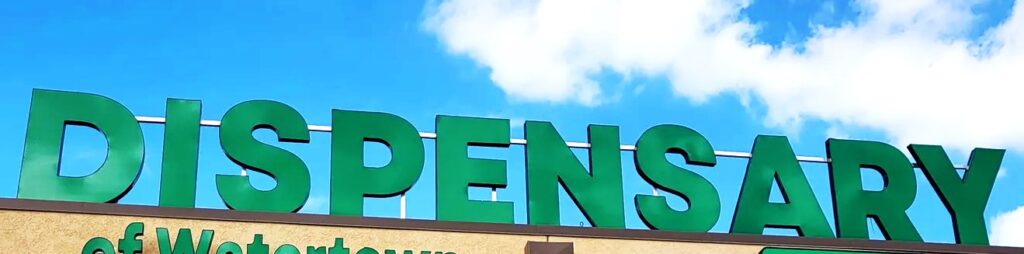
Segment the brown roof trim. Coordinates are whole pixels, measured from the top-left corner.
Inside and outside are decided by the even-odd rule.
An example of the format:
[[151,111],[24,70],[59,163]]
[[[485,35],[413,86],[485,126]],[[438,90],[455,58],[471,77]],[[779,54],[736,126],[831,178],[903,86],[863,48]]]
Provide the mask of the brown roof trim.
[[175,208],[151,206],[35,200],[0,198],[0,210],[9,210],[109,215],[246,222],[276,223],[289,224],[369,228],[455,232],[571,237],[711,243],[725,244],[758,245],[797,248],[876,251],[910,253],[1024,253],[1024,248],[933,243],[848,239],[836,239],[801,237],[714,233],[676,232],[669,231],[555,226],[542,226],[441,221],[408,219],[336,216],[312,214],[251,212],[230,210],[194,208]]

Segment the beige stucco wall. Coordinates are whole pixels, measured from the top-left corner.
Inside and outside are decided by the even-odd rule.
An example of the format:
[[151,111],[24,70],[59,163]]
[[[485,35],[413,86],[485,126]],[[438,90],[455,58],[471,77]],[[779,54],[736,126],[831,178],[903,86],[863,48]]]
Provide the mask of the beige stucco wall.
[[156,227],[168,228],[172,239],[176,239],[178,228],[191,228],[194,243],[198,243],[201,231],[207,229],[215,231],[211,253],[224,241],[233,241],[245,249],[245,245],[252,242],[254,234],[263,234],[263,241],[270,246],[271,253],[281,244],[293,244],[305,254],[306,246],[332,246],[336,237],[344,238],[346,247],[350,248],[353,254],[361,247],[371,247],[383,254],[385,249],[414,250],[417,254],[423,250],[452,252],[460,254],[482,253],[487,254],[515,253],[522,254],[528,241],[574,242],[575,253],[759,253],[761,246],[709,244],[676,242],[535,236],[382,229],[336,227],[282,224],[140,217],[42,212],[0,211],[0,250],[31,250],[35,253],[80,253],[85,243],[90,239],[97,236],[107,238],[116,246],[118,239],[122,238],[126,226],[133,222],[143,222],[145,226],[143,240],[145,253],[159,253],[156,237]]
[[556,242],[574,242],[574,253],[643,253],[676,254],[696,254],[759,253],[764,246],[714,244],[679,242],[657,241],[631,240],[607,239],[585,238],[550,237],[549,241]]

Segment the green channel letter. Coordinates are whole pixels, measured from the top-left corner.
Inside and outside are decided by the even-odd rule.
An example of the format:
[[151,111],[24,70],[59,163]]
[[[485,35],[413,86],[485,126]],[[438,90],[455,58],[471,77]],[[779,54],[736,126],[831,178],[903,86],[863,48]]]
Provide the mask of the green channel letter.
[[596,227],[617,228],[624,228],[625,224],[624,205],[622,201],[623,193],[618,127],[614,126],[590,125],[588,129],[591,146],[589,150],[591,173],[581,164],[551,123],[547,122],[527,121],[525,127],[527,168],[526,169],[528,221],[533,225],[560,225],[558,191],[560,183],[590,223]]
[[193,240],[191,230],[187,228],[181,228],[179,230],[172,247],[168,229],[166,228],[158,227],[156,230],[159,253],[164,254],[198,254],[196,253],[208,254],[210,250],[211,245],[214,235],[214,231],[210,230],[201,230],[200,239],[197,245],[193,245]]
[[143,247],[142,240],[138,238],[144,235],[144,224],[141,222],[131,222],[126,228],[124,232],[124,237],[118,241],[118,251],[123,254],[133,254],[142,253]]
[[298,248],[293,245],[289,244],[284,244],[280,246],[275,250],[274,254],[301,254],[300,250]]
[[[906,213],[915,199],[917,185],[912,165],[902,152],[890,145],[880,142],[833,139],[829,139],[826,143],[827,152],[831,161],[829,165],[833,194],[833,204],[836,221],[837,237],[844,238],[869,239],[866,217],[873,219],[887,240],[923,241]],[[861,169],[866,168],[875,170],[881,174],[884,182],[882,191],[869,191],[863,189]]]
[[[759,135],[755,140],[752,150],[752,154],[742,186],[731,228],[731,233],[755,234],[760,235],[766,227],[788,228],[796,230],[800,236],[821,237],[831,238],[835,237],[801,167],[798,162],[787,138],[783,136],[775,136]],[[773,182],[777,182],[785,203],[769,203]]]
[[[122,105],[111,99],[102,96],[91,94],[34,89],[32,96],[18,194],[18,198],[48,200],[88,202],[116,202],[133,186],[141,171],[144,155],[144,146],[141,128],[132,113]],[[107,152],[104,163],[92,174],[81,177],[66,177],[60,175],[61,150],[63,146],[65,129],[67,125],[83,126],[92,128],[102,133],[107,143]]]
[[708,180],[694,172],[674,165],[665,158],[666,153],[683,155],[687,165],[713,166],[717,163],[713,148],[704,136],[689,128],[676,125],[657,125],[645,131],[638,140],[634,158],[639,174],[649,183],[660,189],[681,197],[687,201],[689,208],[685,211],[676,211],[669,206],[665,197],[639,194],[634,199],[639,215],[646,225],[652,229],[697,232],[707,232],[715,225],[720,215],[721,204],[718,192]]
[[932,186],[936,190],[949,213],[954,224],[954,231],[957,244],[988,245],[987,230],[983,214],[989,200],[994,182],[1006,150],[978,148],[972,151],[968,165],[968,169],[961,178],[941,146],[929,145],[910,145],[909,150],[922,169]]
[[[403,193],[412,187],[420,177],[424,161],[424,146],[418,132],[411,123],[395,115],[383,113],[334,110],[332,118],[331,199],[330,211],[332,215],[362,216],[363,212],[364,196],[377,197],[388,197]],[[366,167],[364,163],[364,145],[366,141],[378,142],[387,146],[391,152],[391,158],[387,165],[380,167]]]
[[263,242],[263,234],[254,234],[252,243],[246,244],[246,253],[255,254],[265,254],[269,253],[269,245]]
[[507,187],[507,165],[505,160],[469,158],[467,146],[509,147],[510,128],[508,119],[494,119],[438,115],[436,119],[437,138],[436,143],[436,186],[437,190],[436,213],[437,220],[498,223],[514,223],[513,203],[502,201],[487,201],[469,200],[468,186],[478,187],[503,188]]
[[229,242],[224,242],[220,244],[216,250],[216,254],[241,254],[244,252],[243,251],[240,245],[234,242],[227,241]]
[[328,250],[327,247],[321,246],[307,246],[306,251],[307,254],[328,254]]
[[159,201],[159,206],[190,208],[194,207],[196,196],[196,180],[198,161],[201,108],[201,102],[194,100],[168,99],[166,103],[166,123],[164,127],[164,135],[162,167]]
[[216,179],[217,189],[226,205],[236,210],[274,212],[295,212],[303,206],[309,196],[310,188],[310,176],[307,167],[301,159],[289,151],[260,142],[251,135],[255,129],[265,128],[273,130],[277,133],[280,142],[308,143],[310,137],[306,122],[296,110],[279,102],[260,100],[242,102],[228,110],[223,118],[220,129],[220,142],[225,153],[229,158],[242,167],[267,174],[278,183],[273,189],[265,191],[254,188],[249,181],[248,176],[217,174]]
[[113,245],[108,239],[101,237],[95,237],[87,241],[87,242],[83,247],[82,254],[96,254],[97,252],[108,253],[116,253]]

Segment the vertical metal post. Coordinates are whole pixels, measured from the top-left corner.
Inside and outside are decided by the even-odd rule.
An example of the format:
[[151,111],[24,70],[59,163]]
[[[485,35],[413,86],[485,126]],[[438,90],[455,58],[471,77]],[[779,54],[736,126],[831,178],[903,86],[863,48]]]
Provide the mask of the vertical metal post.
[[400,197],[400,219],[406,219],[406,210],[407,212],[406,205],[406,194],[404,193],[402,193]]

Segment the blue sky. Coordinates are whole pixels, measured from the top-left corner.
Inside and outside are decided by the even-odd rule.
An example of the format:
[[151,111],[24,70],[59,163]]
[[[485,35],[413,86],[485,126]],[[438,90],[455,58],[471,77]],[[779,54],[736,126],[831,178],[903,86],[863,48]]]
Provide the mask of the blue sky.
[[[899,143],[929,136],[911,136],[883,122],[857,120],[861,117],[798,111],[794,117],[777,111],[781,107],[758,86],[696,95],[679,90],[703,85],[692,80],[639,67],[619,68],[615,62],[600,62],[598,68],[584,68],[584,79],[594,82],[601,93],[591,102],[549,93],[539,97],[511,87],[517,83],[494,76],[508,67],[495,62],[480,44],[461,50],[459,38],[443,36],[446,26],[431,25],[428,20],[438,18],[438,7],[449,2],[395,1],[304,1],[300,3],[273,1],[174,1],[170,2],[104,1],[87,3],[78,1],[13,1],[0,8],[0,113],[0,131],[7,137],[0,150],[0,197],[16,197],[29,101],[33,87],[100,94],[116,99],[137,115],[163,116],[165,98],[199,99],[203,101],[203,119],[219,119],[228,108],[245,100],[266,99],[283,102],[299,110],[309,124],[330,124],[330,109],[342,109],[389,112],[404,117],[422,131],[432,131],[437,114],[508,118],[513,120],[512,137],[523,137],[522,120],[552,121],[567,141],[586,141],[586,124],[620,125],[622,143],[631,145],[646,128],[665,123],[689,126],[706,136],[717,150],[749,151],[757,134],[788,135],[798,155],[824,156],[826,139],[831,136]],[[789,1],[759,1],[735,6],[726,21],[753,24],[754,34],[744,43],[769,46],[775,53],[789,50],[819,52],[807,42],[819,39],[822,29],[857,28],[876,17],[865,13],[883,13],[862,2],[793,0]],[[325,213],[328,207],[329,134],[313,132],[310,144],[279,144],[303,158],[313,176],[311,202],[300,212]],[[202,128],[197,207],[224,208],[213,185],[214,174],[238,174],[239,169],[220,150],[216,129]],[[1010,149],[985,214],[988,220],[1024,205],[1018,193],[1024,192],[1021,154],[1015,138],[1005,143],[980,142]],[[922,174],[918,173],[918,197],[909,213],[926,242],[953,242],[950,218]],[[86,175],[102,163],[105,144],[99,133],[83,128],[68,128],[62,172],[67,175]],[[714,168],[690,167],[716,184],[722,200],[723,213],[713,232],[727,232],[747,160],[722,158]],[[140,179],[121,203],[155,205],[161,158],[162,126],[143,124],[147,157]],[[524,148],[515,145],[509,149],[473,148],[470,155],[509,160],[509,188],[498,191],[499,199],[515,202],[516,223],[525,223]],[[980,43],[1010,17],[1013,1],[984,1],[967,7],[978,17],[946,39]],[[409,194],[409,218],[434,219],[433,141],[425,140],[427,151],[423,175]],[[628,228],[644,228],[632,205],[632,195],[650,193],[650,187],[638,177],[629,152],[622,152]],[[832,222],[827,170],[823,164],[802,163],[827,218]],[[398,217],[398,198],[367,199],[367,216]],[[585,220],[562,193],[562,225],[577,226]],[[961,140],[936,139],[935,144],[951,144],[962,151],[950,153],[954,162],[965,163],[967,158]],[[371,166],[387,162],[386,148],[369,144]],[[259,188],[272,188],[274,182],[254,172],[253,182]],[[489,189],[471,190],[472,199],[489,199]],[[258,139],[277,144],[270,131],[256,131]],[[868,175],[868,188],[878,187],[878,175]],[[682,200],[673,196],[669,202],[678,209],[686,206]],[[976,140],[968,134],[952,132],[966,140]],[[769,230],[769,234],[791,234],[785,230]],[[586,151],[575,151],[585,163]]]

